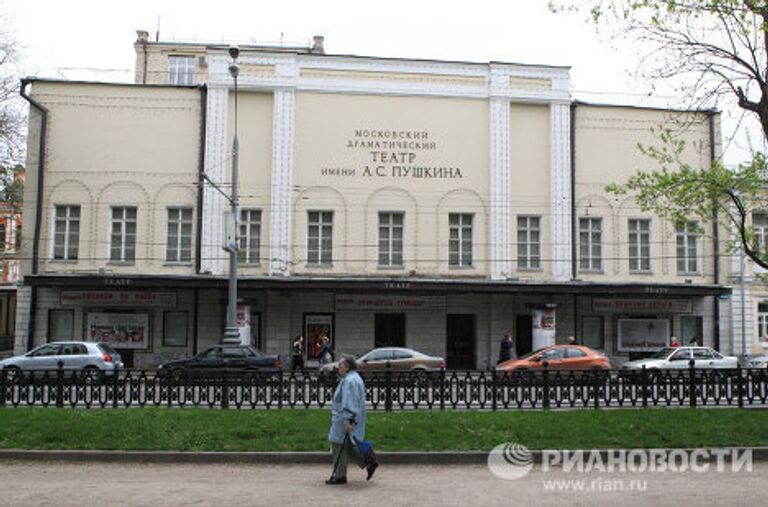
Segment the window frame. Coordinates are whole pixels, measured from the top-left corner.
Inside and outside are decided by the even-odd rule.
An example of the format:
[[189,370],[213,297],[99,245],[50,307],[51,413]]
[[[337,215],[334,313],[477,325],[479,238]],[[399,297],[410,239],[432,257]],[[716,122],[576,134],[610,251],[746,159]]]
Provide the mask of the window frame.
[[[474,228],[474,213],[453,212],[448,214],[448,265],[450,269],[465,269],[474,267],[474,247],[475,243],[474,238],[475,233]],[[451,236],[454,230],[458,232],[455,239]],[[452,224],[452,217],[456,217],[458,223]],[[469,231],[469,238],[464,237],[467,230]],[[457,247],[454,254],[453,247],[454,243]],[[467,250],[468,252],[468,262],[467,259]],[[468,224],[464,222],[468,220]]]
[[[136,260],[136,245],[138,234],[138,206],[110,206],[110,213],[109,241],[108,250],[108,258],[110,263],[131,264],[135,264]],[[119,236],[120,236],[120,254],[118,259],[113,257],[115,245],[114,241],[115,235],[115,225],[121,224]],[[129,250],[129,246],[132,247],[132,258],[127,258],[126,252]],[[134,230],[132,234],[126,232],[130,224],[133,224]],[[122,210],[122,217],[116,218],[115,211]],[[129,211],[133,210],[133,220],[127,217]],[[132,235],[132,240],[129,239]]]
[[[333,267],[333,240],[335,211],[331,210],[307,210],[306,266],[311,267]],[[313,246],[313,228],[317,229],[316,245]],[[317,214],[317,219],[312,221],[312,214]],[[326,240],[329,247],[325,248]]]
[[[579,272],[604,273],[603,258],[603,244],[602,240],[603,224],[603,217],[579,217]],[[582,239],[585,233],[588,239],[586,245],[587,257],[584,256],[585,243]],[[596,246],[593,240],[596,233],[599,237]],[[597,257],[595,260],[594,250],[597,246]],[[585,220],[587,224],[586,231],[583,227]],[[594,228],[597,223],[598,229]]]
[[[261,208],[240,208],[239,232],[238,234],[239,246],[237,255],[238,265],[249,266],[260,266],[261,260],[262,212]],[[255,244],[252,244],[256,236]]]
[[[190,55],[168,55],[168,84],[178,86],[190,86],[195,84],[196,56]],[[184,65],[179,64],[184,61]]]
[[[82,208],[80,205],[68,204],[62,204],[53,206],[53,223],[51,243],[51,260],[55,261],[70,262],[77,262],[79,259],[79,247],[80,225],[82,218]],[[59,245],[58,242],[59,237],[63,237],[63,244]],[[77,224],[76,231],[72,232],[72,225]],[[59,231],[60,224],[63,224],[65,230]],[[62,250],[61,256],[57,256],[57,250]],[[72,212],[77,210],[77,217],[73,216]],[[58,214],[61,211],[65,211],[63,215]],[[71,246],[74,240],[75,245]]]
[[[404,253],[405,213],[401,211],[379,211],[378,216],[378,245],[377,262],[379,268],[402,268],[404,265]],[[398,239],[394,237],[397,230],[399,233],[399,251],[396,247]],[[400,223],[396,225],[395,220],[399,216]],[[387,217],[387,224],[382,221],[383,217]],[[397,255],[399,255],[399,262],[394,261]],[[387,262],[382,262],[383,256]],[[385,231],[385,236],[382,235],[382,231]]]
[[[675,224],[675,236],[676,240],[675,244],[676,252],[676,267],[678,275],[698,275],[701,271],[701,263],[699,257],[699,234],[697,221],[687,221]],[[694,269],[690,269],[692,261],[694,264]],[[681,258],[681,248],[683,249],[684,254]],[[693,256],[689,256],[692,248]],[[684,269],[681,270],[681,261]]]
[[[539,271],[542,269],[541,256],[541,247],[542,217],[539,215],[517,215],[516,220],[516,225],[517,269],[527,271]],[[530,238],[535,232],[538,238],[535,242]],[[521,242],[521,234],[524,234],[524,241]],[[536,247],[537,253],[532,252],[534,246]],[[531,225],[535,219],[536,225]],[[521,221],[525,222],[521,227]]]
[[[627,222],[628,264],[630,274],[648,274],[652,273],[652,219],[644,217],[642,218],[629,218]],[[647,235],[647,256],[643,256],[642,252],[644,244],[642,240],[644,234]],[[633,257],[633,247],[632,240],[636,240],[636,253]],[[647,224],[647,233],[639,226],[643,224]],[[638,229],[633,231],[632,224],[635,223],[638,225]],[[647,260],[647,268],[642,268],[644,259]],[[637,264],[633,268],[633,263]]]
[[[182,264],[187,265],[192,262],[192,254],[194,242],[194,233],[193,229],[194,215],[194,209],[190,206],[170,206],[166,208],[166,241],[165,264]],[[172,225],[176,230],[176,242],[174,250],[171,249],[171,237]],[[184,227],[186,224],[189,228],[189,245],[184,245]],[[171,213],[175,211],[179,213],[178,219],[174,221],[171,218]],[[184,215],[184,211],[189,212],[189,220],[185,220]],[[175,258],[171,258],[171,251],[176,252]],[[189,258],[185,260],[184,255],[185,253]]]

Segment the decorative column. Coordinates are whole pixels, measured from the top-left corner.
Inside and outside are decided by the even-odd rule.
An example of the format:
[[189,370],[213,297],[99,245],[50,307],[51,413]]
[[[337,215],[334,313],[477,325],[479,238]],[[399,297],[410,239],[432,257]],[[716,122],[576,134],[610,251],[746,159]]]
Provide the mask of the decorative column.
[[490,277],[494,280],[502,280],[510,276],[512,265],[511,261],[510,234],[511,193],[510,186],[510,135],[509,131],[510,109],[510,102],[508,98],[500,97],[491,97],[490,102],[490,217]]
[[571,233],[571,186],[570,135],[570,104],[561,102],[550,102],[551,175],[551,216],[552,246],[551,250],[552,266],[552,276],[555,281],[568,281],[571,277],[571,246],[572,242]]
[[[228,155],[226,143],[228,95],[229,89],[225,86],[209,86],[207,102],[207,111],[206,148],[204,165],[207,176],[215,182],[229,181],[228,167]],[[201,256],[201,267],[202,273],[208,271],[215,275],[224,275],[225,257],[222,249],[224,229],[224,213],[227,203],[223,195],[211,185],[206,183],[203,200],[203,224],[201,238],[197,239],[202,243]]]

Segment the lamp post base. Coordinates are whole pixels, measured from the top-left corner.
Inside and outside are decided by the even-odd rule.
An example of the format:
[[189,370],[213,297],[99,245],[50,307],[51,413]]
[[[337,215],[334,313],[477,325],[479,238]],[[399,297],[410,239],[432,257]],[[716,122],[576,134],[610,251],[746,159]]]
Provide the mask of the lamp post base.
[[239,331],[237,327],[226,327],[222,339],[222,343],[240,343],[241,339]]

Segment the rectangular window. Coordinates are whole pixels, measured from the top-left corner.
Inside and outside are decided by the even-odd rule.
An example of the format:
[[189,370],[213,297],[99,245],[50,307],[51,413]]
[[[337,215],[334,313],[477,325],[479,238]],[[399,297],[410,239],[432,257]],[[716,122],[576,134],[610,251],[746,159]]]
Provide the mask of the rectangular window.
[[168,56],[168,83],[174,85],[194,85],[195,56]]
[[768,213],[762,212],[755,212],[752,217],[756,248],[761,252],[766,252],[768,241]]
[[184,311],[165,311],[163,317],[163,346],[173,346],[182,347],[187,345],[188,329],[188,312]]
[[697,222],[689,222],[685,223],[677,223],[676,228],[677,270],[679,274],[698,273],[699,269],[698,262],[698,226]]
[[6,249],[6,228],[5,223],[0,223],[0,252],[4,252]]
[[451,213],[449,216],[449,266],[466,267],[472,266],[473,230],[473,214],[465,214]]
[[110,261],[135,262],[137,218],[137,207],[112,207],[112,215],[110,245]]
[[540,269],[540,217],[534,216],[518,216],[517,221],[517,261],[519,269]]
[[308,220],[307,263],[313,265],[332,265],[333,211],[308,211]]
[[602,271],[602,218],[579,218],[579,247],[580,255],[579,262],[580,270],[585,271]]
[[768,303],[758,303],[757,322],[757,335],[760,341],[768,341]]
[[192,208],[168,208],[167,235],[166,262],[190,262],[192,257]]
[[80,221],[80,206],[76,205],[55,205],[54,232],[54,245],[53,258],[57,260],[78,260],[79,229]]
[[629,248],[629,270],[637,272],[650,271],[651,267],[650,262],[650,219],[629,219],[628,224],[628,232],[629,236],[628,240]]
[[403,235],[404,213],[397,213],[381,212],[379,215],[379,258],[378,262],[379,266],[396,266],[398,267],[403,265]]
[[240,212],[238,263],[256,265],[260,264],[260,247],[261,225],[261,210],[253,209],[244,209]]

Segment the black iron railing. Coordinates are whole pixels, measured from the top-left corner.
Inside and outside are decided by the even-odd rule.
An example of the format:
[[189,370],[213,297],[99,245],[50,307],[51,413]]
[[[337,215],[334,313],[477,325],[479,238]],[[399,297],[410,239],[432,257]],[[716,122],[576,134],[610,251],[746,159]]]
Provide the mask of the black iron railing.
[[[737,407],[768,405],[768,369],[699,370],[692,363],[684,370],[580,371],[561,371],[544,368],[538,372],[457,371],[417,372],[386,371],[364,374],[368,407],[374,410],[426,409],[430,410],[463,409],[507,410],[514,409],[654,407]],[[115,373],[73,372],[61,369],[23,372],[8,369],[0,371],[0,407],[36,406],[85,408],[166,407],[197,407],[246,409],[321,408],[331,405],[337,377],[308,371],[286,372],[209,372],[204,375],[187,375],[181,380],[157,375],[157,371],[123,370]]]

